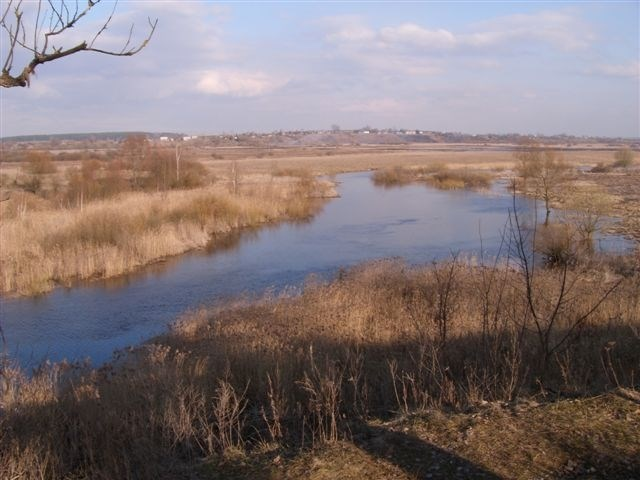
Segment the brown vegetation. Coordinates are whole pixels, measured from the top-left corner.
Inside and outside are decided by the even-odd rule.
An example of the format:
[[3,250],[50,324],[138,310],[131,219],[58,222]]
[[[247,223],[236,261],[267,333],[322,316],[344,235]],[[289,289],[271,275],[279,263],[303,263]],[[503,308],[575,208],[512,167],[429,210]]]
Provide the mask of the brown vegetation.
[[[233,458],[247,451],[260,452],[321,445],[348,439],[375,455],[376,447],[367,447],[364,438],[394,415],[483,408],[485,402],[511,402],[520,397],[538,395],[540,400],[596,394],[620,387],[633,388],[640,364],[640,276],[636,268],[623,277],[605,269],[527,269],[520,258],[519,267],[464,264],[455,260],[430,267],[411,268],[397,262],[378,262],[342,272],[328,285],[310,279],[299,296],[268,297],[256,302],[239,301],[220,310],[195,312],[178,321],[172,332],[98,370],[60,366],[44,367],[29,380],[9,368],[3,371],[0,458],[4,477],[158,478],[175,477],[202,458]],[[566,454],[554,465],[554,457],[497,458],[469,455],[485,467],[516,476],[510,465],[523,465],[536,475],[563,466]],[[625,429],[613,448],[628,459],[638,452],[636,423],[620,424]],[[501,429],[521,428],[519,422],[503,419]],[[447,427],[424,430],[446,438]],[[404,448],[411,438],[398,432]],[[571,431],[572,419],[559,415]],[[488,441],[497,433],[487,429]],[[580,448],[566,446],[568,454]]]
[[556,150],[544,147],[534,142],[524,143],[521,148],[515,151],[514,156],[517,160],[516,171],[522,179],[522,191],[526,194],[532,194],[544,201],[546,213],[544,224],[548,225],[550,217],[552,203],[558,198],[561,185],[567,180],[566,176],[570,168],[560,153]]
[[491,185],[492,175],[486,172],[472,171],[465,169],[449,169],[446,165],[436,163],[423,167],[406,167],[398,166],[375,171],[372,178],[374,183],[379,186],[390,187],[422,182],[433,186],[437,188],[446,190],[467,188],[476,189],[487,188]]
[[26,155],[27,169],[28,172],[35,175],[42,174],[51,174],[57,172],[57,166],[53,161],[50,154],[47,152],[31,151]]
[[628,147],[617,150],[614,154],[614,162],[612,165],[615,169],[616,167],[623,168],[627,168],[633,165],[635,156],[633,151]]
[[307,168],[291,171],[292,178],[276,179],[269,175],[256,182],[244,177],[236,162],[224,176],[214,176],[206,167],[180,148],[163,149],[153,146],[144,135],[130,135],[121,144],[115,156],[106,161],[87,154],[74,164],[59,172],[49,152],[32,151],[25,154],[27,175],[16,172],[12,182],[8,174],[3,175],[3,196],[0,208],[2,219],[0,226],[0,293],[34,294],[48,291],[57,284],[67,284],[77,279],[109,277],[122,274],[166,256],[205,246],[215,237],[243,227],[284,219],[298,219],[310,216],[319,206],[317,198],[329,195],[329,185],[315,179]]
[[[63,364],[43,367],[30,378],[4,362],[0,376],[0,478],[47,478],[366,478],[467,477],[475,475],[535,478],[587,474],[625,478],[639,469],[637,404],[610,394],[576,401],[556,400],[611,392],[634,392],[640,361],[640,257],[597,264],[594,258],[582,263],[583,252],[575,244],[601,219],[601,210],[578,209],[568,225],[539,228],[536,246],[553,268],[543,269],[524,254],[496,266],[452,262],[414,269],[395,262],[374,263],[343,272],[330,284],[309,280],[300,295],[237,302],[221,309],[192,313],[179,321],[171,333],[121,356],[99,370]],[[34,194],[15,195],[15,213],[2,217],[2,283],[10,289],[44,290],[55,281],[121,272],[157,258],[201,245],[234,227],[282,218],[296,218],[314,211],[318,186],[309,172],[359,169],[364,165],[384,166],[396,160],[405,167],[387,171],[392,183],[419,176],[421,180],[466,171],[462,168],[443,171],[436,159],[457,157],[438,153],[419,163],[420,152],[367,155],[344,155],[277,160],[236,159],[215,162],[216,185],[172,192],[171,179],[178,176],[173,151],[148,151],[134,164],[122,152],[108,163],[84,163],[68,173],[67,203],[84,208],[53,210]],[[512,153],[479,155],[481,162],[513,162]]]
[[[313,214],[319,203],[311,197],[319,195],[317,182],[267,183],[244,188],[236,195],[231,195],[223,188],[210,187],[154,193],[130,193],[106,200],[85,203],[82,208],[35,211],[18,209],[16,218],[4,219],[0,231],[0,291],[4,293],[32,294],[48,291],[56,284],[66,284],[76,279],[115,276],[170,255],[205,246],[215,237],[240,228],[278,220],[303,218]],[[86,194],[90,193],[91,177],[79,172]],[[78,192],[71,181],[70,195]]]

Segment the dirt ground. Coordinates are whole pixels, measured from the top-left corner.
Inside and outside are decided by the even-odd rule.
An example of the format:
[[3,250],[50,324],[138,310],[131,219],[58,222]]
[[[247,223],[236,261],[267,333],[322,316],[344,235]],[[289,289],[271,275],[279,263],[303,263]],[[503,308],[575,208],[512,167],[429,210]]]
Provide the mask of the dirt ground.
[[203,466],[200,472],[201,478],[218,479],[237,479],[246,478],[270,480],[306,479],[314,480],[453,479],[479,478],[498,479],[640,479],[640,396],[635,391],[619,390],[613,393],[586,399],[567,399],[547,403],[530,400],[508,404],[487,404],[472,412],[461,414],[450,414],[433,411],[384,423],[374,422],[354,426],[350,438],[336,444],[302,452],[275,450],[250,455],[214,460]]

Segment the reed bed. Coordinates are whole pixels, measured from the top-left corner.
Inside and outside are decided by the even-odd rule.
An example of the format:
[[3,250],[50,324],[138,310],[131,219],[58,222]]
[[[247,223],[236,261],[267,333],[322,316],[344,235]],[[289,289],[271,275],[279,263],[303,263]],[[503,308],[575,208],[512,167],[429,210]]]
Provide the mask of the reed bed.
[[374,172],[372,179],[376,185],[386,187],[404,186],[413,183],[425,183],[434,187],[445,190],[458,189],[478,189],[489,188],[493,178],[490,173],[477,171],[473,171],[466,169],[450,169],[445,165],[437,163],[422,167],[416,167],[396,166],[392,168],[381,169]]
[[[310,278],[302,289],[254,300],[238,300],[218,309],[196,311],[177,321],[171,332],[146,345],[117,356],[111,365],[96,369],[61,364],[43,367],[30,378],[5,365],[0,400],[0,477],[5,478],[175,478],[202,459],[285,446],[297,448],[335,442],[356,432],[361,422],[429,409],[464,410],[487,401],[507,401],[534,394],[547,398],[588,395],[619,387],[634,388],[640,363],[640,273],[636,269],[621,277],[608,269],[544,269],[530,276],[509,265],[487,266],[453,261],[425,267],[409,267],[394,260],[363,265],[340,273],[329,283]],[[537,324],[551,326],[541,338]]]
[[128,193],[106,200],[87,203],[82,209],[53,209],[41,211],[26,211],[14,218],[3,219],[0,228],[0,292],[14,294],[35,294],[48,291],[58,284],[66,284],[78,279],[103,278],[119,275],[171,255],[206,246],[211,240],[237,229],[280,220],[305,218],[313,214],[320,205],[314,197],[322,196],[322,187],[312,178],[287,182],[270,182],[245,186],[236,194],[230,194],[226,189],[213,187],[153,193]]

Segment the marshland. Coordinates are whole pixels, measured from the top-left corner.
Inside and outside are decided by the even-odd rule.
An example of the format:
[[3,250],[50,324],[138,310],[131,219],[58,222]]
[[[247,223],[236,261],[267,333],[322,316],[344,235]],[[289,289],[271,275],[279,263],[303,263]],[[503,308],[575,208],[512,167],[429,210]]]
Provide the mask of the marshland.
[[640,45],[640,3],[627,1],[551,2],[281,2],[1,0],[0,15],[0,479],[105,479],[411,480],[422,479],[640,479]]
[[[609,192],[602,173],[579,173],[603,160],[615,164],[615,150],[570,152],[563,156],[562,182],[553,185],[553,215],[545,226],[545,203],[534,174],[525,180],[522,152],[545,154],[551,147],[514,146],[508,155],[498,149],[473,156],[458,152],[402,151],[333,152],[332,156],[281,152],[268,163],[258,155],[210,161],[194,151],[190,160],[199,170],[197,184],[149,188],[149,171],[120,170],[121,190],[113,194],[69,195],[74,175],[87,170],[86,160],[61,162],[50,154],[53,167],[37,170],[31,156],[18,163],[3,163],[4,179],[14,177],[3,220],[3,266],[4,289],[3,322],[9,353],[3,372],[3,467],[7,476],[60,478],[76,475],[95,478],[200,476],[307,475],[330,478],[355,460],[361,469],[348,474],[356,478],[379,457],[386,475],[420,476],[426,460],[410,461],[407,454],[432,457],[432,476],[492,475],[509,477],[515,467],[527,476],[564,471],[569,461],[584,469],[616,474],[637,469],[634,414],[627,412],[612,446],[594,442],[568,449],[552,442],[545,461],[496,460],[478,443],[456,444],[460,429],[472,429],[482,417],[486,436],[505,423],[525,429],[512,434],[531,450],[524,437],[542,409],[566,408],[579,418],[586,408],[630,412],[636,388],[639,301],[637,248],[618,203],[634,202],[633,190]],[[562,428],[580,430],[585,437],[608,435],[609,424],[591,425],[574,421]],[[110,163],[92,164],[93,191],[100,192]],[[612,167],[608,175],[638,176],[633,165]],[[38,193],[16,188],[41,177]],[[586,205],[581,190],[608,201]],[[324,454],[332,458],[325,473],[316,464]],[[398,441],[408,449],[388,456]],[[613,461],[611,448],[629,452]],[[363,160],[376,171],[343,174],[364,169]]]

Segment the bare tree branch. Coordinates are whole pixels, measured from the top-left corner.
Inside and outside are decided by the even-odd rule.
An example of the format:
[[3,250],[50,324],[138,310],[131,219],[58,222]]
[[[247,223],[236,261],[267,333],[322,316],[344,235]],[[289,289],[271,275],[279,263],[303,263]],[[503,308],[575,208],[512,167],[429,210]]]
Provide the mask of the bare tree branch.
[[[85,40],[69,48],[50,46],[50,40],[75,27],[101,0],[88,0],[87,6],[81,10],[77,0],[74,9],[69,7],[66,0],[60,0],[56,7],[52,0],[47,0],[47,5],[43,7],[43,1],[39,0],[33,27],[33,38],[32,43],[27,43],[24,13],[21,0],[14,5],[14,0],[9,0],[0,20],[0,25],[8,37],[6,57],[3,63],[2,72],[0,76],[0,86],[5,88],[16,87],[24,87],[30,85],[30,79],[38,66],[83,51],[89,51],[114,56],[133,56],[147,46],[153,35],[157,26],[158,20],[148,19],[148,33],[141,43],[136,46],[132,44],[134,25],[130,27],[128,37],[122,48],[118,51],[94,47],[96,40],[107,30],[114,15],[117,4],[117,0],[109,16],[90,42]],[[12,73],[18,47],[29,52],[33,56],[19,74]],[[48,31],[42,32],[48,17]]]

